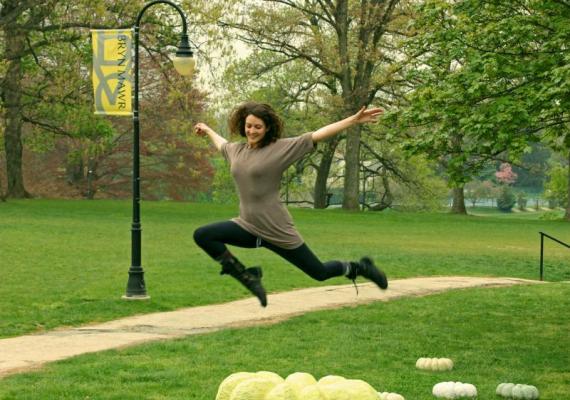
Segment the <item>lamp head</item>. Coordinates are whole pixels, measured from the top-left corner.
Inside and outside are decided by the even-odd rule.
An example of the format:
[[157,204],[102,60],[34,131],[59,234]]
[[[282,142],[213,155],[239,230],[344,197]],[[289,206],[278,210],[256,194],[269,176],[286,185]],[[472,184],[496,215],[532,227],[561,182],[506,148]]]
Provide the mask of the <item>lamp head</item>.
[[175,68],[180,75],[185,76],[190,76],[194,73],[195,61],[193,57],[193,53],[190,48],[189,43],[188,36],[186,33],[182,33],[180,43],[173,59],[173,63]]

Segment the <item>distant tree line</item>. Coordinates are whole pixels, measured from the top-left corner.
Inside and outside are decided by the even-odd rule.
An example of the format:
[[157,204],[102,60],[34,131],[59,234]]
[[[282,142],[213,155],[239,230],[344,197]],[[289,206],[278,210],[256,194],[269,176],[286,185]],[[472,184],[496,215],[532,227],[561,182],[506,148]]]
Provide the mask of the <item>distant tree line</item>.
[[[224,117],[235,103],[251,98],[272,103],[285,117],[288,135],[299,134],[355,112],[362,106],[379,105],[387,110],[381,124],[371,127],[358,127],[320,146],[317,152],[295,165],[287,176],[287,187],[307,193],[314,208],[328,207],[332,192],[342,188],[342,208],[382,210],[405,198],[425,203],[442,195],[441,180],[453,191],[452,213],[466,213],[465,185],[499,170],[501,163],[509,163],[520,178],[535,188],[554,181],[556,191],[565,191],[566,219],[570,219],[568,198],[570,151],[570,70],[569,66],[570,4],[561,0],[523,0],[515,2],[423,0],[342,0],[334,1],[304,0],[222,1],[182,1],[201,44],[200,53],[212,63],[223,65],[224,75],[209,82],[221,100],[215,108],[206,96],[173,73],[164,50],[167,44],[176,43],[176,25],[165,10],[150,12],[143,35],[143,104],[144,109],[143,156],[147,197],[180,199],[219,198],[231,180],[204,142],[190,135],[193,121],[206,118],[224,132]],[[16,198],[30,196],[24,182],[47,194],[74,188],[76,197],[126,197],[129,189],[129,120],[94,117],[88,73],[90,66],[89,28],[131,26],[143,0],[119,4],[104,0],[95,7],[90,2],[15,0],[0,5],[0,107],[2,122],[2,154],[6,168],[1,177],[4,196]],[[241,60],[223,44],[239,41],[247,45],[251,53]],[[540,151],[548,151],[549,158],[540,165],[528,159]],[[375,202],[368,202],[373,187]]]

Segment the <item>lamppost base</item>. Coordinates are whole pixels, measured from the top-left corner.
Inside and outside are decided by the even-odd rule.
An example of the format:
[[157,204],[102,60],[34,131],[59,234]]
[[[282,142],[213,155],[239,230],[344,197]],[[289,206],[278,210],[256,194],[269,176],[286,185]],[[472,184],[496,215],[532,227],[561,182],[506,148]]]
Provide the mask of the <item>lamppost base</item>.
[[121,298],[124,300],[134,301],[141,300],[149,300],[150,298],[150,296],[146,295],[123,295]]
[[144,279],[144,274],[143,267],[139,265],[132,265],[128,272],[129,276],[125,295],[121,297],[126,300],[146,300],[151,298],[147,294],[146,287]]

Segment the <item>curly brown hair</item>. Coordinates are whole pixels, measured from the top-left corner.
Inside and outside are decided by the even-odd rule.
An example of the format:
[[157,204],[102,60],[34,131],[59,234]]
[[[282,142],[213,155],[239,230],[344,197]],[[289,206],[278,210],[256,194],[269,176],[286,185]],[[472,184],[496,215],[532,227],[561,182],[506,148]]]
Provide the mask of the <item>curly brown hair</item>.
[[228,123],[231,134],[232,133],[241,135],[242,137],[246,137],[245,128],[245,121],[248,115],[252,115],[262,120],[268,129],[264,137],[260,143],[260,147],[263,147],[275,141],[281,137],[284,125],[282,120],[277,114],[273,108],[268,104],[250,101],[241,104],[235,108],[230,115]]

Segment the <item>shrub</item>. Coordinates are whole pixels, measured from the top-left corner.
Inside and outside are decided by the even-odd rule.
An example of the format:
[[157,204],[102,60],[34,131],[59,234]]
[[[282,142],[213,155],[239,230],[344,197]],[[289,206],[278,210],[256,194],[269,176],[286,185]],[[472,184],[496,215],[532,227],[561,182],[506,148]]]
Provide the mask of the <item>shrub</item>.
[[503,186],[500,190],[497,200],[497,205],[498,209],[504,212],[510,212],[515,204],[516,200],[515,196],[511,188],[507,186]]
[[555,208],[558,206],[563,206],[567,204],[568,200],[568,167],[557,166],[548,172],[549,180],[545,186],[545,196],[549,203],[549,208]]
[[519,192],[517,196],[517,203],[519,210],[523,211],[525,210],[527,205],[527,201],[528,201],[524,192]]

